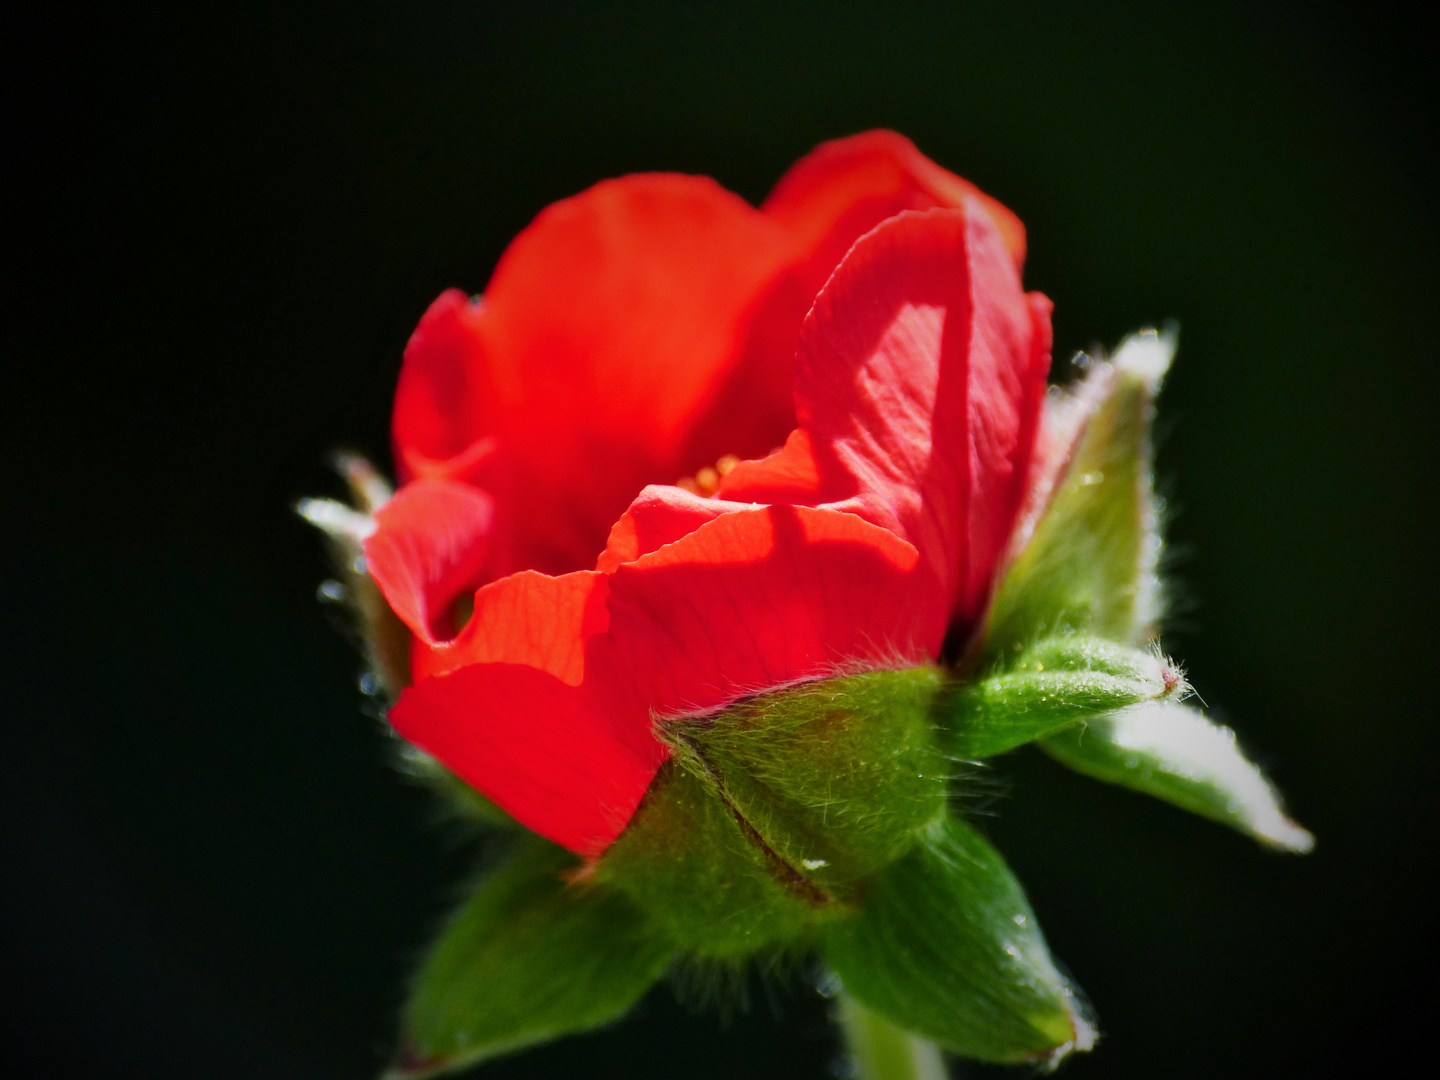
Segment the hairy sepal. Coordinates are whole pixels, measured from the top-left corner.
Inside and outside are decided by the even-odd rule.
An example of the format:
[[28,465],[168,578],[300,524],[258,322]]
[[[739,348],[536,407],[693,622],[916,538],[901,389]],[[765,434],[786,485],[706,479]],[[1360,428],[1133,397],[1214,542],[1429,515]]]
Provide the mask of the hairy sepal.
[[1045,739],[1040,745],[1052,756],[1078,772],[1162,799],[1190,812],[1215,820],[1278,850],[1303,854],[1313,848],[1313,836],[1285,814],[1278,792],[1240,749],[1233,731],[1208,719],[1200,710],[1164,700],[1141,705],[1099,717]]
[[1001,659],[984,677],[960,685],[947,697],[943,710],[950,733],[949,748],[956,758],[979,760],[1001,753],[1091,717],[1149,701],[1182,698],[1189,689],[1178,667],[1153,649],[1137,649],[1085,635],[1064,635],[1040,641],[1011,660]]
[[[983,669],[1015,663],[1046,639],[1073,633],[1134,646],[1156,638],[1161,610],[1159,507],[1153,491],[1151,432],[1155,398],[1174,353],[1174,335],[1147,331],[1126,338],[1109,363],[1098,363],[1075,391],[1049,403],[1050,431],[1064,446],[1050,475],[1039,478],[1044,497],[1020,523],[984,632],[967,659]],[[1043,735],[1042,746],[1061,762],[1090,776],[1131,787],[1226,824],[1281,850],[1304,852],[1314,844],[1311,835],[1284,815],[1275,789],[1236,746],[1233,733],[1178,703],[1183,694],[1172,691],[1116,709]],[[996,752],[993,745],[968,748],[973,758]],[[983,714],[986,701],[973,702]],[[1007,686],[995,687],[1002,700]]]
[[336,454],[333,464],[348,485],[354,506],[331,499],[301,499],[294,508],[299,515],[326,535],[337,578],[323,584],[320,597],[333,602],[342,602],[348,610],[358,644],[366,660],[370,683],[385,702],[391,704],[410,681],[409,659],[410,633],[388,604],[369,572],[363,550],[364,540],[376,530],[375,514],[394,494],[389,484],[364,457],[349,453]]
[[1063,443],[1055,475],[1040,478],[1049,488],[1047,505],[1032,508],[1032,520],[1021,522],[1010,561],[997,589],[980,651],[983,659],[1020,651],[1038,639],[1071,630],[1127,643],[1141,643],[1156,634],[1161,605],[1158,564],[1161,547],[1158,510],[1153,490],[1151,433],[1155,398],[1174,351],[1174,337],[1147,331],[1125,340],[1110,363],[1092,363],[1090,374],[1068,398],[1050,402],[1049,420]]
[[525,837],[507,862],[494,871],[455,912],[421,965],[404,1011],[401,1047],[387,1080],[412,1080],[456,1070],[505,1053],[603,1025],[622,1016],[662,974],[676,950],[623,895],[581,878],[577,857],[538,837]]
[[1071,1051],[1089,1049],[1096,1037],[1080,998],[1056,967],[1022,889],[997,851],[966,823],[950,816],[934,823],[919,846],[873,878],[860,913],[825,934],[823,954],[849,994],[871,1010],[957,1054],[993,1062],[1057,1062]]
[[779,862],[756,834],[742,823],[709,785],[673,760],[663,766],[626,832],[608,849],[595,868],[595,879],[624,893],[689,954],[704,960],[741,962],[761,951],[781,949],[809,940],[819,925],[844,915],[844,907],[811,886],[795,869]]
[[852,914],[868,876],[902,856],[946,807],[947,761],[938,748],[933,710],[944,679],[934,668],[917,668],[836,677],[743,701],[713,716],[670,719],[657,724],[657,733],[674,751],[628,829],[600,860],[596,876],[623,889],[690,952],[706,958],[739,959],[760,950],[806,944],[818,930]]

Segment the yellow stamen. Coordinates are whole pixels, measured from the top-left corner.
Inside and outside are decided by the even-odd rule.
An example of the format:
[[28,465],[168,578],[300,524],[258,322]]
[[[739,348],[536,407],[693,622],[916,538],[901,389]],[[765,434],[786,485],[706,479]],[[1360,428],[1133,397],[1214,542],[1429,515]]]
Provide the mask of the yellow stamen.
[[701,467],[693,476],[682,477],[675,482],[675,486],[693,494],[703,497],[713,497],[717,492],[721,479],[737,466],[741,459],[733,454],[726,454],[718,459],[714,466]]
[[698,470],[695,476],[695,483],[703,494],[708,497],[713,495],[718,489],[720,477],[716,469],[709,465]]

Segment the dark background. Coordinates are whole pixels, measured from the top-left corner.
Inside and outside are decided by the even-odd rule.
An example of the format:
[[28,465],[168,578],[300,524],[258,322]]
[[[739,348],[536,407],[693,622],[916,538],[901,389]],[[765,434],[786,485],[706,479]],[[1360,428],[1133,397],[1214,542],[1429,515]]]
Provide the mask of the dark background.
[[[645,4],[357,5],[13,14],[5,38],[6,209],[4,639],[6,736],[0,760],[0,1072],[22,1077],[367,1078],[386,1060],[403,976],[471,861],[390,769],[378,725],[361,713],[357,660],[313,596],[325,568],[318,541],[286,509],[297,495],[335,491],[324,454],[343,443],[384,458],[389,401],[403,343],[426,303],[449,284],[479,292],[505,242],[545,204],[611,174],[660,168],[710,174],[752,200],[818,140],[888,125],[1016,209],[1031,231],[1027,282],[1056,301],[1057,357],[1171,316],[1182,321],[1181,355],[1163,402],[1162,472],[1172,499],[1178,575],[1188,602],[1166,638],[1206,698],[1269,767],[1320,844],[1310,858],[1278,858],[1215,826],[1074,776],[1028,752],[999,761],[986,781],[990,831],[1026,883],[1055,950],[1094,999],[1107,1038],[1070,1077],[1386,1076],[1433,1042],[1435,898],[1423,879],[1435,852],[1435,407],[1437,384],[1436,36],[1407,8],[1236,4]],[[714,1015],[691,1016],[663,987],[623,1026],[494,1065],[484,1076],[823,1077],[834,1052],[818,1000],[794,987],[722,1030]]]

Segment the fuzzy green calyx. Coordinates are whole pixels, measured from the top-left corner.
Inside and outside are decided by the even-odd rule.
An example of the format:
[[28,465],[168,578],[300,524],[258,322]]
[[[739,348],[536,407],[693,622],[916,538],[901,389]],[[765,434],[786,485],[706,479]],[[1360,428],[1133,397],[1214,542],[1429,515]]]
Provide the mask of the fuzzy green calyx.
[[1074,630],[1121,642],[1138,643],[1154,636],[1161,606],[1158,564],[1160,551],[1159,514],[1153,491],[1151,435],[1155,398],[1174,352],[1174,337],[1147,330],[1124,341],[1111,362],[1094,364],[1081,386],[1051,408],[1050,416],[1070,441],[1043,515],[1031,525],[1023,547],[1003,577],[990,612],[984,650],[989,657],[1023,649],[1038,638]]
[[1136,649],[1084,635],[1064,635],[1039,641],[1010,662],[998,662],[987,676],[960,685],[949,695],[943,708],[951,733],[950,750],[958,758],[977,760],[999,754],[1088,718],[1148,701],[1182,699],[1189,691],[1180,668],[1154,650]]
[[972,827],[950,816],[936,821],[913,851],[874,877],[865,902],[856,917],[836,926],[824,938],[822,952],[850,995],[878,1014],[961,1055],[997,1062],[1056,1061],[1073,1050],[1089,1050],[1096,1037],[1082,1002],[1055,966],[1023,890],[998,853]]
[[298,514],[327,537],[336,577],[322,584],[319,594],[323,601],[342,604],[348,609],[358,644],[367,664],[367,685],[386,702],[391,704],[410,681],[409,658],[410,635],[367,571],[363,541],[376,530],[375,514],[395,494],[389,484],[364,457],[353,453],[336,453],[332,463],[349,488],[353,506],[327,497],[301,499],[294,508]]
[[769,853],[703,781],[672,761],[663,766],[632,824],[605,854],[594,870],[598,884],[619,890],[649,915],[654,924],[691,954],[709,960],[741,961],[764,949],[784,949],[807,938],[821,922],[841,916],[841,908],[808,889],[796,888],[797,878],[776,866]]
[[401,1049],[385,1080],[407,1080],[440,1074],[567,1034],[590,1029],[622,1016],[664,971],[675,953],[674,946],[622,895],[576,878],[580,860],[559,847],[533,836],[520,839],[509,860],[492,872],[454,913],[416,975],[404,1013]]
[[[1053,758],[1086,775],[1132,788],[1226,824],[1281,850],[1304,852],[1313,845],[1313,837],[1285,815],[1274,787],[1236,745],[1234,733],[1180,703],[1187,688],[1174,667],[1166,662],[1164,693],[1141,693],[1155,679],[1142,668],[1109,670],[1116,680],[1098,678],[1110,664],[1156,636],[1161,606],[1159,507],[1153,491],[1151,433],[1155,398],[1174,353],[1174,335],[1145,331],[1125,339],[1110,362],[1095,364],[1078,389],[1051,402],[1047,420],[1065,445],[1043,513],[1020,526],[1019,546],[1000,582],[983,639],[971,659],[988,665],[988,675],[955,695],[956,753],[977,758],[1034,737]],[[1036,660],[1054,672],[1043,653],[1055,642],[1087,643],[1103,642],[1082,662],[1052,678],[1034,666]],[[1068,710],[1079,715],[1045,730],[1046,723]],[[1138,694],[1125,701],[1127,680]],[[1028,696],[1033,707],[1014,710]]]
[[738,958],[760,950],[806,941],[814,931],[848,915],[861,900],[866,877],[905,854],[921,830],[944,812],[948,771],[937,745],[934,706],[944,680],[937,669],[916,668],[839,677],[749,699],[710,717],[678,719],[657,724],[658,734],[675,752],[629,827],[599,862],[596,878],[624,890],[690,952],[711,958]]

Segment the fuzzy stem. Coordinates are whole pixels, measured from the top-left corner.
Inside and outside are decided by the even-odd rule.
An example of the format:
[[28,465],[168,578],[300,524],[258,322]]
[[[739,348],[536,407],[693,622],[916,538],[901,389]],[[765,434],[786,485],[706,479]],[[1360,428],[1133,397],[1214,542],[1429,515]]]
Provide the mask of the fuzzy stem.
[[840,994],[838,1017],[848,1051],[855,1065],[854,1080],[946,1080],[947,1072],[939,1049],[931,1042],[899,1027],[862,1005],[846,994]]

